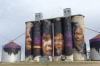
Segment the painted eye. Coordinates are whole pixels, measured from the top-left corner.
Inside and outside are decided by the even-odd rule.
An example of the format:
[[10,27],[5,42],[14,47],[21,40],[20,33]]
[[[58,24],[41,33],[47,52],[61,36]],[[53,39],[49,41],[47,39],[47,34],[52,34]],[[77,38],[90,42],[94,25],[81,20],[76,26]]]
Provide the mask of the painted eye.
[[48,47],[51,47],[51,45],[48,45]]
[[46,41],[48,41],[48,38],[42,38]]

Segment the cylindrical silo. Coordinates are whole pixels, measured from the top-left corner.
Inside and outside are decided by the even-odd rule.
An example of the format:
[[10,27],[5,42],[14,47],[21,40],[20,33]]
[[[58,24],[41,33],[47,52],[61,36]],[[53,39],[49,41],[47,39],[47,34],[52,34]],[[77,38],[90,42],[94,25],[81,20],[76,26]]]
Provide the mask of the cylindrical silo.
[[93,38],[89,40],[90,42],[90,54],[91,60],[97,61],[95,60],[100,60],[100,34],[99,34]]
[[41,44],[42,46],[41,37],[42,37],[41,34],[41,23],[38,21],[34,21],[33,34],[33,59],[36,63],[36,60],[38,63],[39,59],[40,55],[41,57]]
[[72,39],[72,35],[71,22],[70,18],[65,18],[67,17],[63,18],[63,27],[64,31],[63,29],[64,33],[64,49],[66,57],[66,60],[73,61],[73,50]]
[[7,44],[3,46],[2,53],[1,62],[20,62],[21,60],[21,46],[20,46],[17,44],[11,41],[12,42],[10,42]]
[[33,52],[33,45],[32,41],[33,35],[33,23],[34,25],[33,21],[28,21],[30,22],[26,22],[26,30],[25,35],[26,33],[25,38],[25,61],[29,61],[32,60]]
[[51,21],[49,20],[45,20],[41,21],[42,23],[42,52],[43,56],[51,56],[52,54],[52,44],[51,31]]
[[85,34],[84,29],[84,16],[80,15],[76,15],[71,17],[72,28],[73,32],[72,30],[73,36],[73,48],[74,46],[73,52],[74,60],[76,61],[80,60],[78,61],[82,60],[82,61],[86,60],[87,56],[86,55],[86,45],[85,40],[85,36],[84,32]]
[[54,24],[54,56],[61,56],[63,53],[64,43],[63,45],[64,40],[63,37],[62,28],[61,19],[59,18],[57,18],[53,20]]

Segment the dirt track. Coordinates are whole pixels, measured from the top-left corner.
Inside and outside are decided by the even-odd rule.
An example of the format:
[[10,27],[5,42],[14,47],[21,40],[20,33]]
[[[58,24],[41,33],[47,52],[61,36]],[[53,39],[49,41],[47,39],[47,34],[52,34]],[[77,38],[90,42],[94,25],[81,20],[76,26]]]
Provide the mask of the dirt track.
[[0,63],[0,66],[100,66],[100,61],[75,61],[71,62],[67,61],[69,62],[42,62],[40,63],[36,62],[38,63],[34,62],[27,62],[13,63]]

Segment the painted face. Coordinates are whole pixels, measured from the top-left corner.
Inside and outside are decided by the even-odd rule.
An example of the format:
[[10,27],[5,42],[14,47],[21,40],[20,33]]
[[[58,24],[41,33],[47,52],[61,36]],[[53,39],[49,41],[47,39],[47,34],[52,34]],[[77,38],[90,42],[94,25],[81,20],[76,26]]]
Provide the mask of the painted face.
[[48,56],[52,54],[52,49],[51,38],[50,34],[46,34],[48,35],[44,35],[42,38],[42,47],[44,55]]
[[56,52],[59,54],[61,54],[63,49],[63,38],[62,34],[58,33],[60,34],[56,34],[54,37],[54,47],[56,48]]
[[78,27],[80,28],[76,28],[74,36],[75,40],[77,45],[79,45],[84,41],[84,37],[82,28]]
[[25,47],[26,45],[26,50],[30,50],[31,49],[31,45],[30,44],[32,40],[31,38],[28,30],[26,30],[26,43]]

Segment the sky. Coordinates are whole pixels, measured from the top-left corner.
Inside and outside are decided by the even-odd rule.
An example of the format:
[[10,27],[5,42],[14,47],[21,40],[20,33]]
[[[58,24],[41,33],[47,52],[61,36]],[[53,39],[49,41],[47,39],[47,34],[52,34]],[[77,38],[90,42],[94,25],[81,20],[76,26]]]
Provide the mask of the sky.
[[[63,9],[67,8],[71,8],[72,15],[81,14],[85,16],[84,19],[84,23],[85,27],[95,30],[99,32],[100,32],[99,27],[100,29],[100,22],[99,24],[100,18],[99,19],[100,11],[100,1],[98,0],[0,0],[0,35],[2,35],[3,37],[0,36],[0,59],[1,61],[2,46],[6,44],[12,40],[13,40],[19,36],[20,35],[24,33],[25,33],[25,26],[26,28],[25,22],[30,21],[35,21],[35,13],[37,13],[42,12],[43,14],[43,19],[59,17],[64,16],[63,11]],[[24,60],[25,54],[24,56],[25,52],[25,35],[22,36],[14,41],[14,42],[18,44],[22,47],[21,52],[21,60]],[[89,39],[90,39],[97,35],[98,33],[85,29],[85,36],[87,48],[88,51],[90,48],[89,43]],[[4,37],[6,38],[3,38]]]

